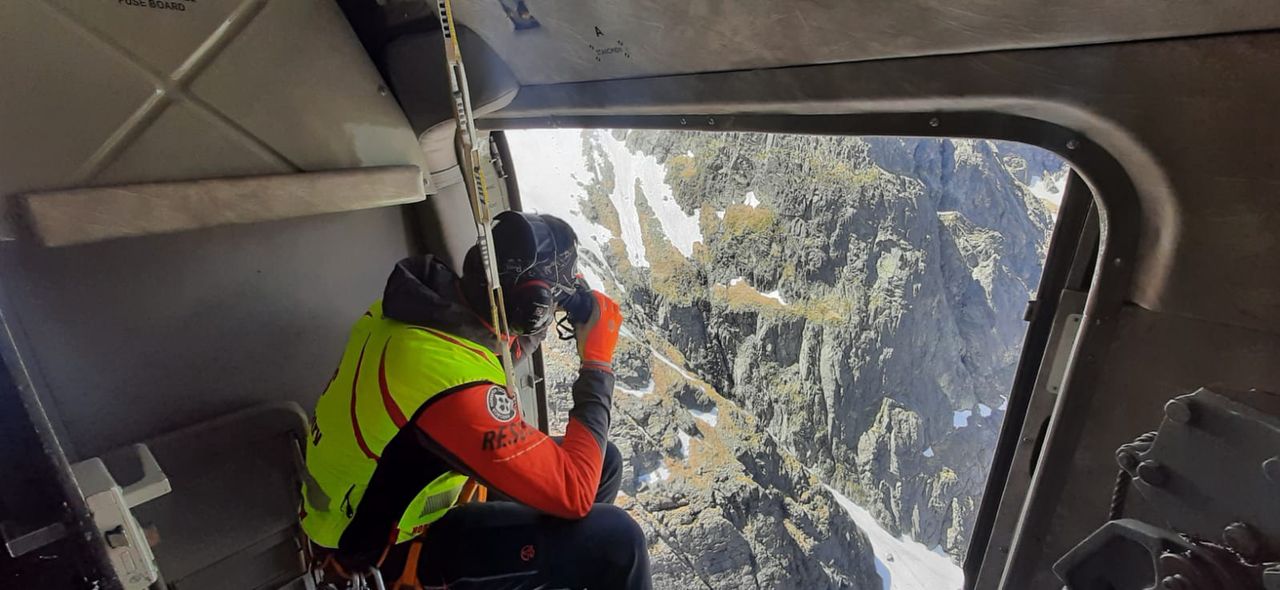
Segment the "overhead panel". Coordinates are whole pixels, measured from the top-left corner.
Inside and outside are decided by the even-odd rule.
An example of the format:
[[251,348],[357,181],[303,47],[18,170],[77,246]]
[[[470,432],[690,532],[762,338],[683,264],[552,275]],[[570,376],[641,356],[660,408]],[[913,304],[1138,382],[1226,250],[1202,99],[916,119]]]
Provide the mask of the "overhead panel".
[[[187,104],[174,104],[164,109],[151,124],[134,138],[129,147],[104,166],[94,179],[94,184],[107,184],[112,185],[136,182],[164,181],[175,178],[205,178],[250,175],[266,171],[289,172],[293,168],[279,157],[265,150],[248,147],[236,131],[211,120],[209,115]],[[199,138],[199,141],[174,141],[174,138]]]
[[273,0],[266,2],[258,15],[192,83],[192,93],[220,109],[235,124],[247,129],[299,168],[307,170],[359,166],[420,163],[421,152],[402,112],[334,3],[315,0]]
[[34,191],[136,183],[403,165],[422,167],[422,155],[411,127],[334,2],[313,0],[128,0],[92,2],[44,0],[0,5],[0,50],[9,58],[0,63],[0,79],[15,81],[0,102],[0,131],[6,139],[0,149],[0,240],[21,236],[21,225],[15,212],[15,196]]
[[0,2],[0,55],[0,80],[7,81],[0,107],[0,195],[8,197],[17,192],[72,183],[79,169],[155,91],[144,72],[132,66],[123,54],[108,50],[102,41],[39,2]]
[[147,68],[160,73],[175,72],[221,26],[225,26],[230,15],[239,7],[252,10],[254,3],[246,3],[241,0],[121,0],[110,2],[85,2],[81,0],[46,0],[48,4],[83,26],[93,31],[136,58]]
[[1280,27],[1280,12],[1273,3],[1248,0],[1166,0],[1159,2],[1116,2],[1112,0],[1068,0],[1057,2],[1026,0],[853,0],[741,0],[729,3],[679,2],[656,0],[605,0],[594,2],[555,2],[540,0],[479,0],[454,3],[458,21],[481,35],[497,52],[524,85],[652,76],[970,52],[999,49],[1056,46],[1215,33]]

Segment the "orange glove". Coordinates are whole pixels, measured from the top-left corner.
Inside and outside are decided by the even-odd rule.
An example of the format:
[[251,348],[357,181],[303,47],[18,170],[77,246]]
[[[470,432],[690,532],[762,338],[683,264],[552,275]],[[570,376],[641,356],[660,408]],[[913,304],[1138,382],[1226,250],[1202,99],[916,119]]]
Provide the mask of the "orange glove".
[[595,300],[594,308],[589,320],[575,328],[578,350],[583,368],[593,368],[612,373],[612,361],[623,320],[618,304],[599,291],[592,291],[591,294]]

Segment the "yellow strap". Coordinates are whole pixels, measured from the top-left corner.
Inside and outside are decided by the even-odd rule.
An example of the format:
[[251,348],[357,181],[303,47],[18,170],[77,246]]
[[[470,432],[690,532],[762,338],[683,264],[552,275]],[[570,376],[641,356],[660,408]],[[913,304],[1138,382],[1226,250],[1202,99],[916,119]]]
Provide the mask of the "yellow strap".
[[446,47],[445,55],[453,103],[455,120],[462,146],[464,176],[470,180],[466,185],[477,230],[477,243],[489,286],[490,321],[495,331],[506,380],[507,394],[515,400],[518,396],[518,383],[515,377],[513,360],[505,338],[511,334],[506,313],[504,295],[494,254],[495,250],[491,232],[493,222],[487,185],[481,165],[482,158],[478,146],[478,133],[475,123],[465,68],[454,22],[450,0],[438,0],[437,8]]

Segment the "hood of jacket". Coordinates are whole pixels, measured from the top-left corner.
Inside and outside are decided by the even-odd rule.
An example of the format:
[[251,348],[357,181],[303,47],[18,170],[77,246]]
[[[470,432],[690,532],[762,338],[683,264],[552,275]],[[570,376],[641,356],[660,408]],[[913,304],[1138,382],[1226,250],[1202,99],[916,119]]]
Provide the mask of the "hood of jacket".
[[[500,357],[498,340],[477,314],[466,302],[462,294],[459,278],[444,262],[432,255],[405,258],[399,261],[391,272],[384,290],[382,308],[384,316],[401,322],[437,329],[482,344]],[[531,352],[541,341],[545,333],[520,337],[518,351]],[[519,354],[523,358],[529,355]]]

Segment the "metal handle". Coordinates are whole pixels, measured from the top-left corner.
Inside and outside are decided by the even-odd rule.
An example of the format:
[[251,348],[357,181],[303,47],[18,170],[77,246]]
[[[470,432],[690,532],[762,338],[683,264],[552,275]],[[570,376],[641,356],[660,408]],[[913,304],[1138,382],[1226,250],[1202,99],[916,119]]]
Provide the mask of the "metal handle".
[[144,444],[136,444],[132,447],[137,454],[143,474],[142,479],[122,489],[127,506],[132,508],[169,493],[172,489],[169,481],[148,447]]
[[2,522],[0,526],[0,537],[3,541],[10,557],[16,558],[58,541],[66,536],[67,530],[63,523],[57,522],[32,530],[21,533],[14,532],[15,525],[10,522]]

